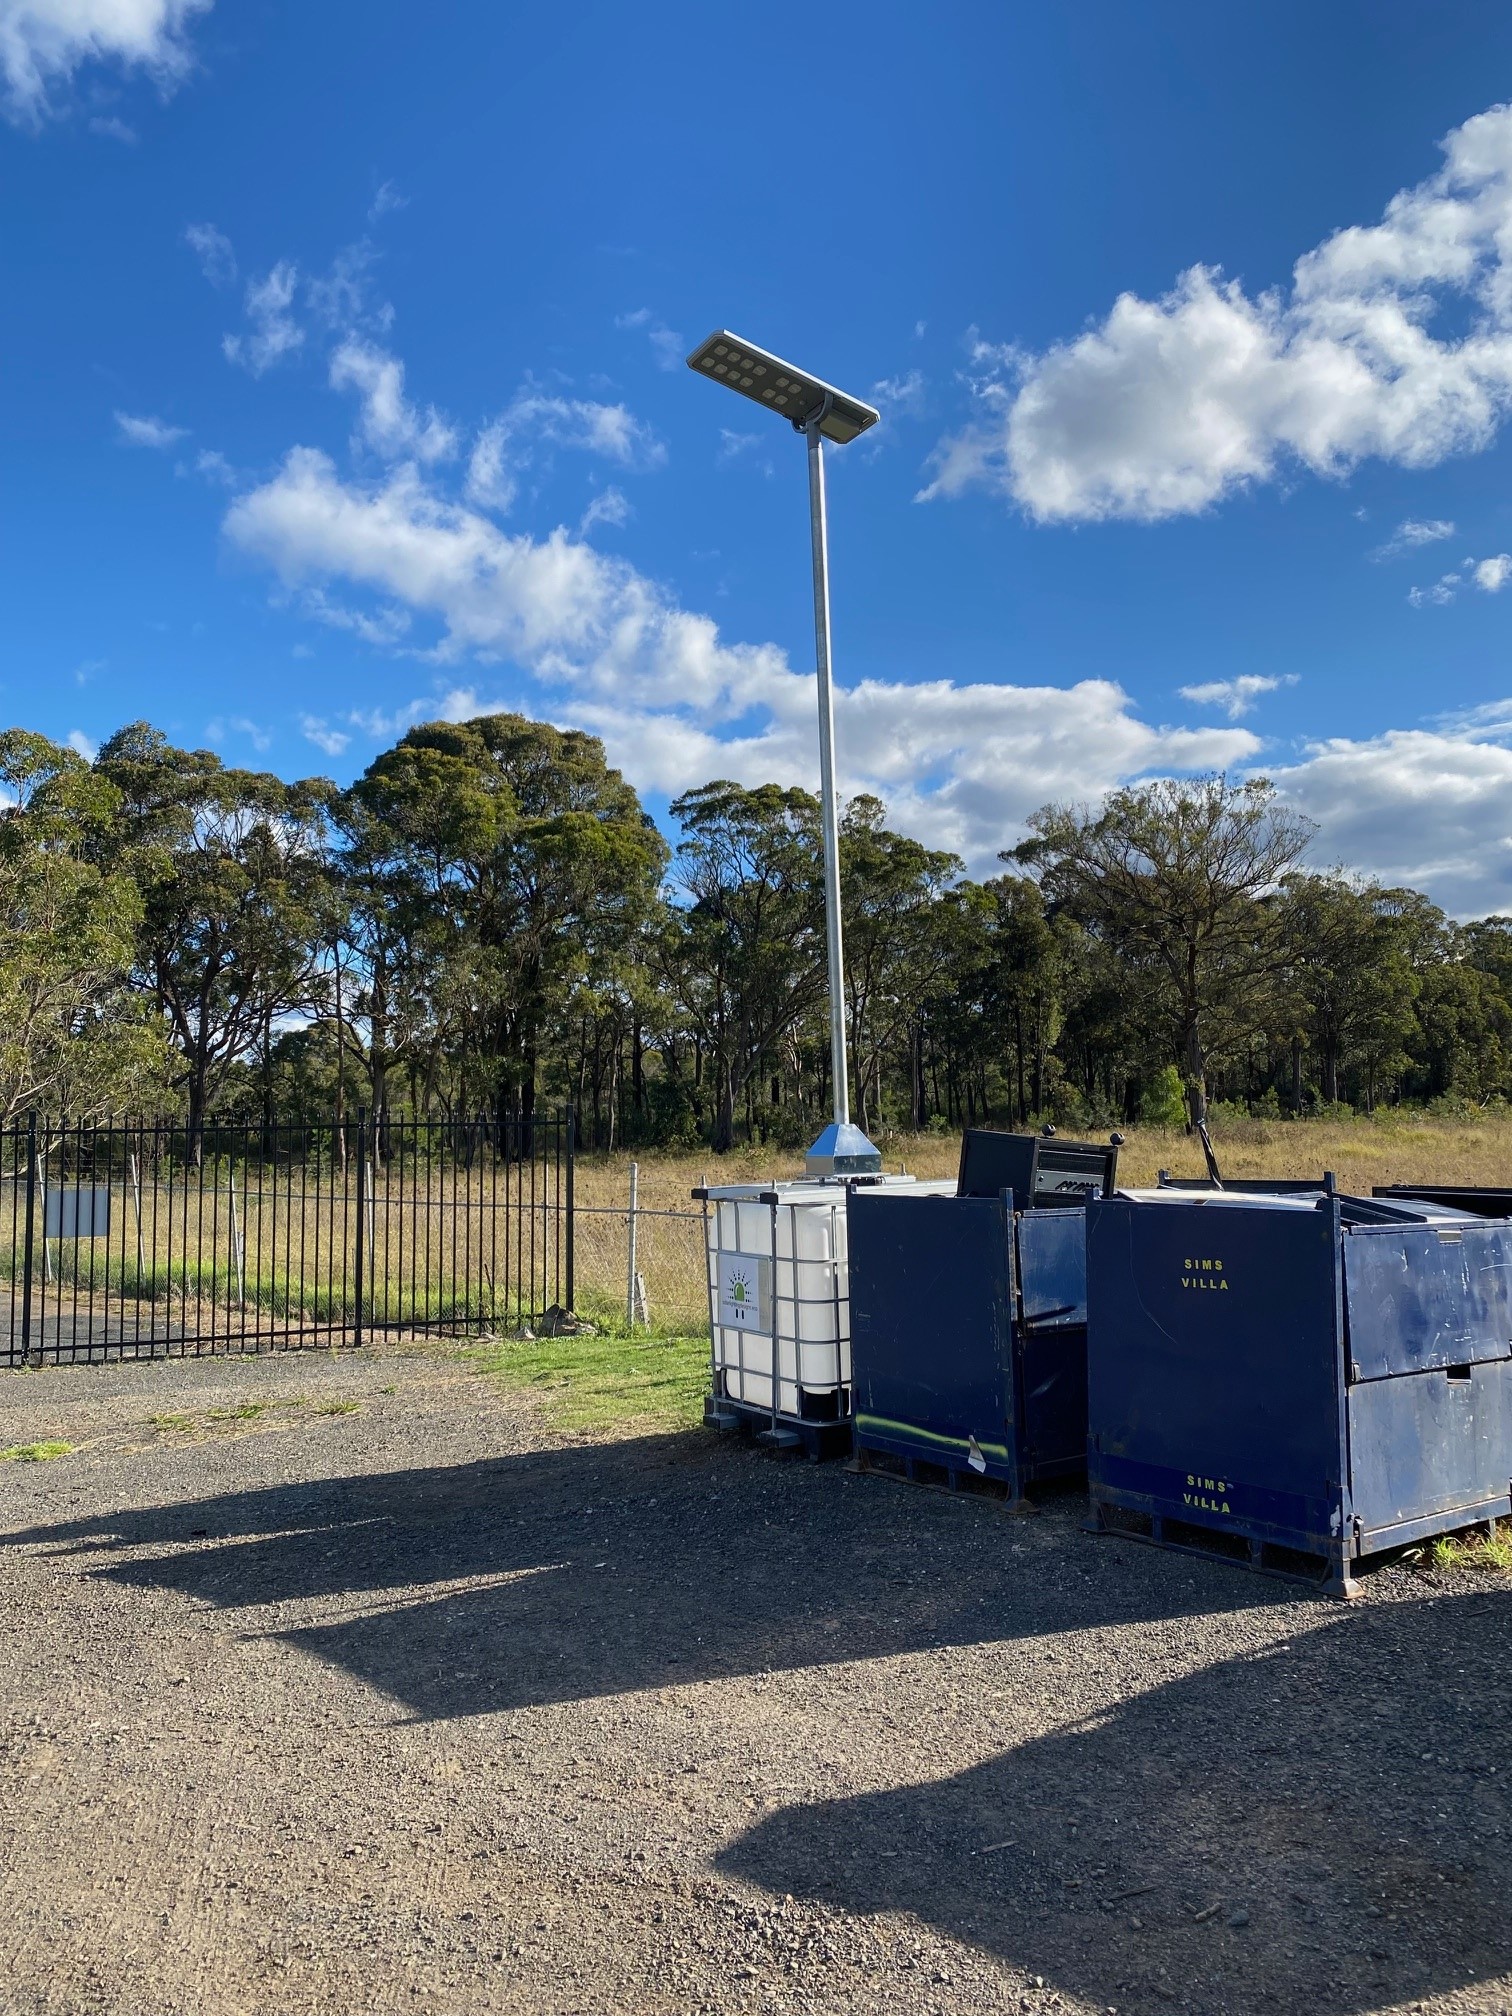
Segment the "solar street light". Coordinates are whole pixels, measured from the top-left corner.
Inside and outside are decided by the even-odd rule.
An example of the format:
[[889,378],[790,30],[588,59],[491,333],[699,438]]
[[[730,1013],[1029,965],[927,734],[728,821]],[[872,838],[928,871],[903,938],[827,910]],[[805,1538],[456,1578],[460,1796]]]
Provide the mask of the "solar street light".
[[833,1119],[807,1153],[806,1172],[812,1176],[877,1173],[881,1168],[881,1154],[850,1119],[835,774],[826,504],[823,441],[844,445],[878,421],[877,410],[726,330],[716,330],[686,359],[690,369],[785,417],[807,441],[818,696],[821,806],[833,1087]]

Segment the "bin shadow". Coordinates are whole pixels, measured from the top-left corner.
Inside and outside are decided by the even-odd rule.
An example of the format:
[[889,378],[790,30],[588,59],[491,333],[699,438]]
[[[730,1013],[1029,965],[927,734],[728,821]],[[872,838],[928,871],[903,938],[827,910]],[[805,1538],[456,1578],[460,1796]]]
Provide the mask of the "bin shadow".
[[725,1875],[856,1913],[906,1912],[1093,2005],[1121,2011],[1282,2009],[1318,2016],[1390,2006],[1492,1980],[1512,1970],[1512,1923],[1506,1914],[1504,1864],[1509,1825],[1506,1656],[1512,1594],[1481,1585],[1477,1594],[1377,1604],[1318,1623],[1278,1650],[1216,1665],[940,1782],[781,1810],[757,1825],[718,1857]]
[[[174,1590],[227,1611],[264,1612],[248,1622],[386,1692],[426,1720],[746,1674],[1298,1600],[1290,1591],[1211,1563],[1183,1561],[1085,1536],[1081,1496],[1064,1493],[1037,1519],[824,1466],[787,1463],[695,1433],[537,1451],[474,1463],[279,1485],[34,1527],[10,1541],[48,1547],[123,1585]],[[316,1611],[281,1619],[280,1605]]]

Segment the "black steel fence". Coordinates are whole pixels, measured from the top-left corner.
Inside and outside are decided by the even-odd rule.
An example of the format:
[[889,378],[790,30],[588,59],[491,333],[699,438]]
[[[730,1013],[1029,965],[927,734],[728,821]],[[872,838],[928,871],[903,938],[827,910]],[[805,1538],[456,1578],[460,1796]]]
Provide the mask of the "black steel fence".
[[417,1331],[459,1335],[540,1321],[550,1307],[571,1310],[573,1299],[573,1129],[570,1111],[501,1122],[497,1117],[285,1125],[211,1122],[193,1137],[180,1125],[71,1126],[33,1118],[0,1131],[0,1334],[0,1364],[80,1362],[364,1341],[377,1333]]

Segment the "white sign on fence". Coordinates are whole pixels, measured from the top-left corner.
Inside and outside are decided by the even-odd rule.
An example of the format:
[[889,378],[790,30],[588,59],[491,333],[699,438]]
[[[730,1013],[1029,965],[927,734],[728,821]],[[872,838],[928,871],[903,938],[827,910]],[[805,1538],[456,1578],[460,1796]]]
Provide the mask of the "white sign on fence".
[[720,1251],[716,1254],[719,1318],[721,1325],[767,1332],[771,1330],[771,1259],[766,1257]]
[[111,1194],[108,1187],[74,1187],[61,1189],[49,1188],[44,1193],[43,1225],[45,1239],[81,1240],[107,1237],[109,1232]]

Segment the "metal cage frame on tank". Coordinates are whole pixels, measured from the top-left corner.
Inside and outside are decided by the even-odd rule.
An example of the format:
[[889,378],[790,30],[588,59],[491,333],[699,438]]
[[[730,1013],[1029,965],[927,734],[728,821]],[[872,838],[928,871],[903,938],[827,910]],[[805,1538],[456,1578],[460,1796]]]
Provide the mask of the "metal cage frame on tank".
[[[851,1432],[851,1356],[846,1199],[854,1187],[929,1189],[906,1178],[871,1175],[804,1182],[701,1186],[692,1193],[704,1206],[711,1351],[705,1422],[721,1430],[755,1436],[769,1448],[804,1450],[812,1460],[849,1451]],[[738,1267],[744,1276],[737,1302],[730,1272]]]

